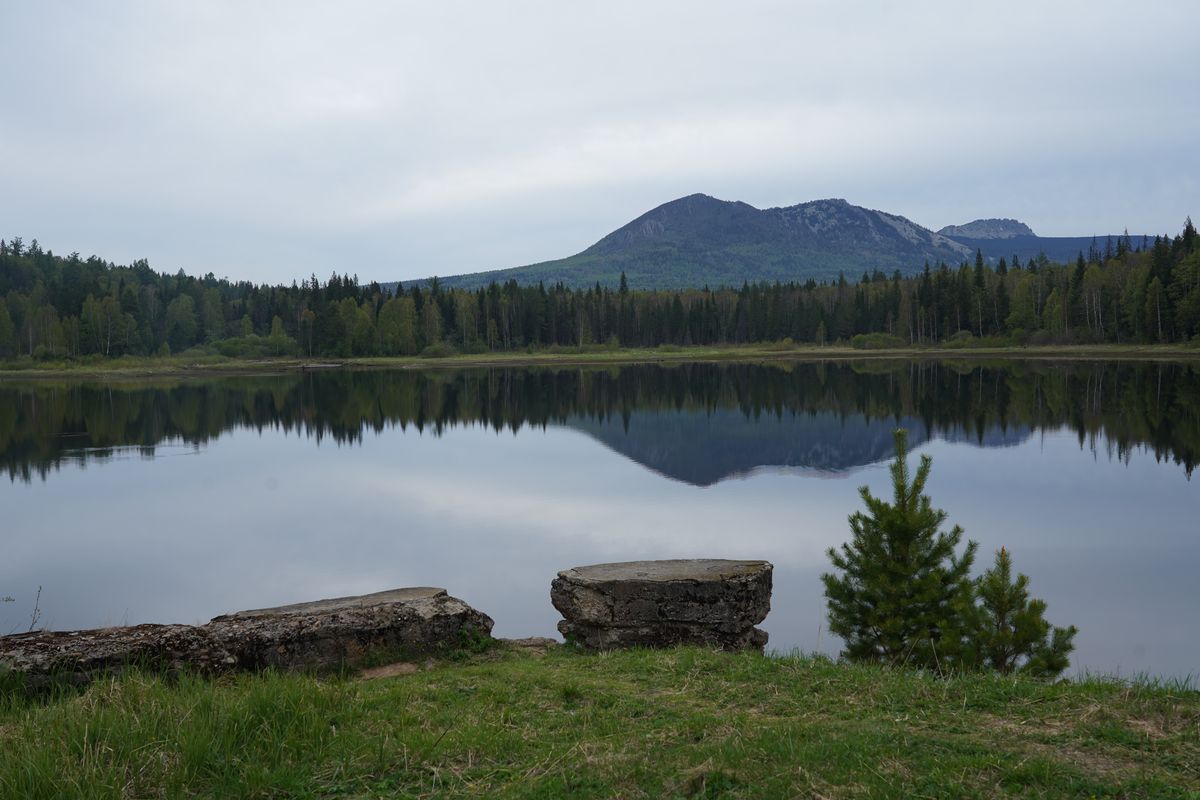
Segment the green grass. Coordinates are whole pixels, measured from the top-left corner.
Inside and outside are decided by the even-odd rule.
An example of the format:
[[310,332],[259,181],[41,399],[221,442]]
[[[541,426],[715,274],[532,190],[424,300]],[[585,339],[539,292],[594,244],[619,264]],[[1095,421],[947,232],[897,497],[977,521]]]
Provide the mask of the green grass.
[[781,658],[686,649],[587,655],[557,647],[542,656],[503,646],[456,662],[438,663],[414,674],[372,681],[269,674],[176,682],[141,674],[95,684],[85,692],[31,700],[11,693],[0,701],[0,797],[651,797],[1200,797],[1200,694],[1184,686],[1123,684],[1100,680],[1056,684],[978,675],[945,680],[911,672],[836,664],[821,658]]
[[391,357],[235,358],[197,351],[173,356],[127,356],[111,359],[90,357],[74,360],[36,361],[21,358],[0,362],[0,380],[36,377],[144,377],[175,375],[267,374],[309,367],[458,369],[463,367],[664,363],[693,361],[818,360],[869,360],[907,358],[1101,360],[1181,360],[1200,359],[1200,348],[1189,344],[1155,345],[1118,345],[970,346],[931,346],[861,349],[839,345],[820,346],[802,343],[777,342],[773,343],[690,346],[665,345],[654,348],[611,348],[599,345],[451,355],[442,357],[401,356]]

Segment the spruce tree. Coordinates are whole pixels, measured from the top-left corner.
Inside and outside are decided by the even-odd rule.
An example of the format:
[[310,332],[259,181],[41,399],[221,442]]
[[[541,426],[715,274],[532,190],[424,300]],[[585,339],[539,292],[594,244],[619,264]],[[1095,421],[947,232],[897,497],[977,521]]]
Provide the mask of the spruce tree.
[[1052,627],[1044,618],[1046,602],[1029,597],[1027,576],[1020,574],[1013,580],[1010,554],[1004,547],[996,553],[995,564],[976,581],[975,589],[978,600],[967,641],[966,661],[969,665],[1006,674],[1017,672],[1045,678],[1057,677],[1067,667],[1077,629],[1072,625],[1066,628]]
[[924,490],[933,460],[923,455],[916,475],[911,478],[908,470],[906,430],[895,431],[895,459],[891,467],[893,502],[874,497],[866,486],[859,488],[868,513],[856,512],[848,519],[854,538],[839,550],[832,548],[827,553],[840,574],[822,575],[829,607],[830,630],[846,642],[845,656],[853,660],[874,661],[947,670],[958,660],[969,622],[973,619],[973,586],[969,575],[977,545],[969,541],[961,557],[955,554],[964,532],[956,525],[948,533],[941,530],[947,513],[933,507]]

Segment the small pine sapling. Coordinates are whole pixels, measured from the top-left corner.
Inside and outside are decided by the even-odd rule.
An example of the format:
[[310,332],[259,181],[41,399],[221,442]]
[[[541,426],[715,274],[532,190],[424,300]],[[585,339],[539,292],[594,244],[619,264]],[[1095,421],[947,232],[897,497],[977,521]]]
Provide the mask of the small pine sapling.
[[1013,580],[1011,557],[1005,547],[996,552],[995,565],[976,580],[975,589],[978,602],[967,643],[969,658],[979,668],[994,670],[1003,674],[1016,672],[1042,678],[1055,678],[1067,668],[1076,630],[1076,626],[1054,627],[1044,619],[1046,602],[1029,597],[1027,575],[1019,574]]
[[839,550],[832,548],[827,553],[840,574],[822,575],[829,607],[830,630],[846,642],[845,656],[853,660],[903,664],[946,671],[958,662],[973,608],[973,585],[969,575],[977,545],[970,541],[961,557],[955,555],[964,532],[957,525],[948,532],[940,530],[947,513],[932,507],[930,498],[923,493],[932,463],[930,456],[922,456],[918,470],[911,480],[907,466],[907,433],[902,429],[895,431],[895,459],[891,467],[893,502],[874,497],[866,486],[859,488],[868,513],[856,512],[848,519],[854,538]]

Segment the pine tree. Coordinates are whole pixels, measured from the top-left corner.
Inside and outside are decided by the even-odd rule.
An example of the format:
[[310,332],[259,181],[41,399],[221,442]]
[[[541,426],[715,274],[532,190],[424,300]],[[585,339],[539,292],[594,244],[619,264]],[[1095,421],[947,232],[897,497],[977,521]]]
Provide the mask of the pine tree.
[[1073,638],[1077,632],[1075,625],[1066,628],[1052,627],[1044,618],[1046,603],[1039,599],[1030,599],[1028,591],[1028,577],[1022,574],[1012,580],[1011,557],[1006,549],[1002,548],[996,553],[995,565],[976,581],[975,589],[978,601],[967,642],[967,662],[975,667],[994,670],[1004,674],[1019,672],[1037,677],[1053,678],[1059,675],[1069,664],[1069,654],[1073,649]]
[[822,575],[829,607],[830,630],[846,642],[845,656],[851,659],[947,669],[958,656],[973,610],[973,587],[969,575],[977,545],[969,541],[961,558],[955,555],[963,533],[957,525],[947,533],[940,530],[947,513],[932,507],[929,496],[923,494],[933,460],[923,455],[916,475],[910,480],[907,459],[907,434],[902,428],[895,432],[896,456],[891,468],[894,497],[891,503],[873,496],[865,485],[859,490],[869,513],[857,512],[849,518],[853,541],[827,553],[840,574]]

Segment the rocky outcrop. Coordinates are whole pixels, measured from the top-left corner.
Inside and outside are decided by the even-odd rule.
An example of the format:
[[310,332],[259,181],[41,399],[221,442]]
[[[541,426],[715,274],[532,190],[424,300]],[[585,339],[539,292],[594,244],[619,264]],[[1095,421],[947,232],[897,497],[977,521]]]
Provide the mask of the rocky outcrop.
[[551,602],[565,617],[557,626],[562,635],[586,648],[603,650],[638,646],[661,647],[679,644],[695,644],[732,649],[763,649],[768,635],[754,626],[765,618],[770,608],[773,566],[765,561],[745,561],[694,559],[627,562],[578,567],[560,572],[551,587]]
[[207,673],[275,667],[284,670],[329,668],[357,662],[369,652],[384,649],[409,655],[456,648],[491,634],[492,619],[439,588],[419,587],[237,613],[218,617],[203,626],[151,625],[68,632],[39,632],[0,637],[0,670],[24,674],[27,683],[35,686],[54,679],[81,684],[103,674],[115,674],[131,666],[171,672],[187,669]]
[[1034,231],[1027,225],[1014,219],[991,218],[993,219],[978,219],[963,225],[949,225],[937,231],[940,235],[948,237],[962,237],[972,239],[1006,239],[1018,237],[1035,237]]

